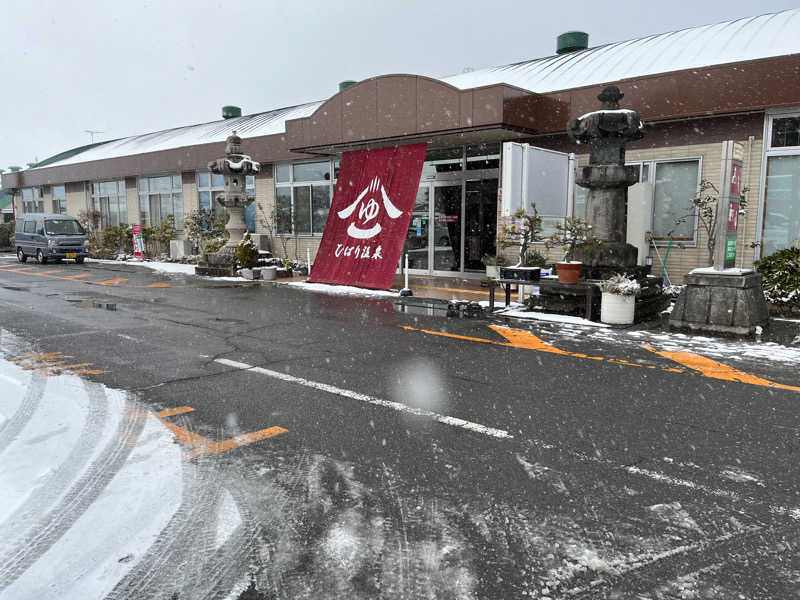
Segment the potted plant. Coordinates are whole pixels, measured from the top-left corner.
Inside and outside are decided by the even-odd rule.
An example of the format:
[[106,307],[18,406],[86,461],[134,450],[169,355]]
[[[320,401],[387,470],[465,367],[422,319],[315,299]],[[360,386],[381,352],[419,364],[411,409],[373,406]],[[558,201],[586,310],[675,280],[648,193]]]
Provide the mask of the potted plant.
[[[500,269],[501,279],[513,279],[525,281],[534,281],[539,279],[540,271],[539,266],[532,266],[528,264],[528,249],[532,243],[545,241],[541,235],[542,227],[542,218],[538,213],[535,203],[531,205],[530,213],[522,209],[515,212],[509,222],[502,225],[501,232],[498,238],[500,248],[504,249],[513,246],[519,246],[519,260],[515,266]],[[532,254],[538,254],[535,250]]]
[[545,241],[547,249],[558,246],[566,248],[562,261],[556,263],[557,272],[560,283],[573,284],[577,283],[583,265],[581,261],[572,260],[575,249],[578,245],[585,245],[596,242],[591,233],[591,225],[582,219],[569,216],[564,223],[557,223],[555,232]]
[[504,257],[500,256],[484,255],[480,261],[486,266],[486,277],[494,279],[500,278],[500,267],[505,265],[506,261]]
[[237,246],[237,259],[240,269],[240,273],[245,279],[260,279],[260,270],[257,269],[258,265],[258,251],[248,231],[244,236]]
[[602,293],[601,306],[601,322],[611,324],[630,324],[634,323],[635,299],[642,288],[636,279],[630,278],[625,274],[616,274],[601,284]]

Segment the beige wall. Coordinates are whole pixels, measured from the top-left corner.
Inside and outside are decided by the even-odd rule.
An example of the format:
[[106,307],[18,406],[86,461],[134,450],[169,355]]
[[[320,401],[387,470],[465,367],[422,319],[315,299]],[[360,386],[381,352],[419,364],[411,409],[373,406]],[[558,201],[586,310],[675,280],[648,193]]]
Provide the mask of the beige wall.
[[83,182],[66,183],[66,206],[67,214],[77,218],[81,212],[88,210],[88,202],[85,187]]
[[131,225],[136,224],[140,224],[139,203],[137,187],[137,177],[127,177],[125,180],[125,192],[128,224]]

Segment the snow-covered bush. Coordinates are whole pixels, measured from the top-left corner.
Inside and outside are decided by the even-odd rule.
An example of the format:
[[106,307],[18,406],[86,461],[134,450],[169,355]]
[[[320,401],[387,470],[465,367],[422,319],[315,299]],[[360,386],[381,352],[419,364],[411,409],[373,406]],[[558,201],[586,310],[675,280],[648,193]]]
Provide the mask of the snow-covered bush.
[[630,278],[625,274],[616,274],[601,284],[603,293],[608,293],[625,296],[635,296],[641,291],[641,287],[636,279]]
[[781,311],[790,312],[800,310],[800,247],[791,247],[776,252],[759,260],[756,265],[762,276],[762,285],[766,299]]
[[256,246],[251,237],[250,232],[246,232],[243,238],[239,243],[237,247],[237,260],[240,268],[252,269],[258,266],[258,260],[259,254]]

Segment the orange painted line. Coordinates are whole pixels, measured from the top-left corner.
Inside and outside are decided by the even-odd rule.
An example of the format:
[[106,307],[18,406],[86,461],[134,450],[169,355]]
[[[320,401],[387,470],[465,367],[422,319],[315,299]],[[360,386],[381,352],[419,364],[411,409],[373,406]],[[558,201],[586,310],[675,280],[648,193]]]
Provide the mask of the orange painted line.
[[213,442],[209,444],[196,447],[187,453],[186,457],[190,459],[202,456],[206,456],[216,454],[235,448],[247,445],[288,432],[285,428],[275,426],[258,431],[237,436],[228,440],[221,442]]
[[175,434],[175,436],[179,443],[192,448],[212,444],[211,440],[203,436],[191,432],[184,428],[164,420],[161,420],[162,424]]
[[169,287],[169,283],[155,283],[144,287],[151,288],[165,288]]
[[96,375],[109,373],[111,372],[107,370],[93,369],[78,369],[73,371],[73,373],[80,374],[85,374]]
[[499,344],[510,346],[563,355],[571,355],[570,353],[557,348],[527,331],[493,325],[488,327],[509,341],[507,344]]
[[45,353],[31,352],[11,358],[15,361],[20,360],[49,361],[69,358],[74,358],[69,355],[64,355],[60,352]]
[[65,277],[55,277],[57,278],[67,280],[76,280],[82,278],[89,277],[92,275],[89,273],[80,273],[78,274],[77,274]]
[[116,279],[111,279],[103,281],[96,282],[92,281],[86,281],[85,283],[93,285],[113,286],[128,280],[127,278],[114,278]]
[[86,363],[81,363],[69,365],[66,365],[59,368],[66,369],[72,369],[85,367],[94,365],[90,362]]
[[195,410],[194,408],[187,406],[182,406],[173,408],[169,409],[166,409],[156,413],[156,416],[160,418],[165,418],[187,413]]
[[780,384],[734,368],[697,354],[683,351],[658,351],[649,346],[641,346],[645,349],[683,365],[700,373],[705,377],[766,387],[783,389],[795,391],[800,391],[800,387]]
[[[488,325],[491,329],[505,338],[508,342],[500,342],[492,340],[449,333],[415,328],[411,326],[400,326],[409,331],[418,331],[425,334],[455,339],[489,344],[499,346],[521,348],[571,357],[605,362],[627,366],[642,367],[646,366],[630,362],[623,359],[608,358],[568,352],[558,348],[527,331],[502,326]],[[648,366],[648,368],[657,368],[666,372],[682,373],[686,370],[680,369]]]

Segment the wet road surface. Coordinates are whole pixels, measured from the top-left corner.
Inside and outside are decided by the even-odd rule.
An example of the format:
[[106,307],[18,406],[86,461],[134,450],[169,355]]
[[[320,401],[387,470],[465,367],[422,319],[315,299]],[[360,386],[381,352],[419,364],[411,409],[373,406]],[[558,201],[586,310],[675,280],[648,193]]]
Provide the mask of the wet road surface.
[[[557,325],[436,318],[395,312],[391,301],[320,295],[276,285],[214,287],[190,277],[163,275],[124,265],[19,265],[0,261],[0,325],[34,345],[18,362],[43,372],[66,368],[113,388],[129,390],[170,429],[184,452],[181,505],[150,551],[131,560],[133,565],[108,598],[178,597],[363,598],[783,598],[800,597],[800,506],[797,452],[800,373],[791,353],[767,346],[757,350],[660,334]],[[222,546],[211,544],[219,505],[234,502],[241,522]]]

